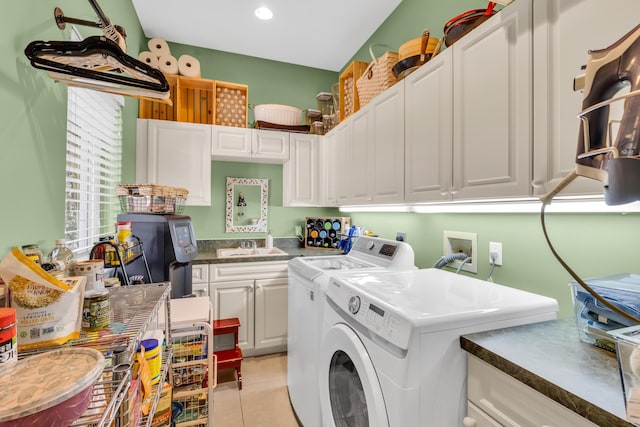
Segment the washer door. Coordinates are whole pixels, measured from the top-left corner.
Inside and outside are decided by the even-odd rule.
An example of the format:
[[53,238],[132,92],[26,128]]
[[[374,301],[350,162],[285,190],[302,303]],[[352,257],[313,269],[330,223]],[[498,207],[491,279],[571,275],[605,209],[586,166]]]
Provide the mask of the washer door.
[[345,324],[336,324],[326,333],[322,344],[319,365],[319,386],[323,426],[328,427],[389,427],[386,408],[381,388],[373,364],[365,347],[354,331]]

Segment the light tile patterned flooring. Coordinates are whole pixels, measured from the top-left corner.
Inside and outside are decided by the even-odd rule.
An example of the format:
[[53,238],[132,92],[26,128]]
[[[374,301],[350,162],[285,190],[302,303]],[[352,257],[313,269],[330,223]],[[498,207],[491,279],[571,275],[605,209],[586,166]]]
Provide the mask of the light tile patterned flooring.
[[218,377],[218,384],[214,392],[214,426],[219,427],[299,427],[290,404],[287,388],[287,358],[286,353],[269,355],[245,358],[242,363],[243,390],[238,390],[237,384],[233,370],[220,371]]

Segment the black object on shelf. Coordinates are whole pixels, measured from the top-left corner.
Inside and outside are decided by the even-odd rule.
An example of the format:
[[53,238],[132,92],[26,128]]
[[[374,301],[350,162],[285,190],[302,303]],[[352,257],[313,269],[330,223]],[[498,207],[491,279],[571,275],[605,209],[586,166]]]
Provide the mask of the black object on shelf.
[[[123,247],[110,241],[101,241],[94,245],[90,253],[90,259],[103,259],[105,263],[105,268],[116,268],[116,274],[119,268],[122,273],[122,283],[127,286],[132,284],[126,269],[127,265],[140,258],[142,258],[148,279],[148,283],[153,283],[153,281],[144,250],[142,240],[138,237],[132,234],[131,238],[136,242],[134,244],[123,249]],[[113,254],[113,260],[106,256],[107,252],[106,247],[108,246],[113,249],[109,252]]]

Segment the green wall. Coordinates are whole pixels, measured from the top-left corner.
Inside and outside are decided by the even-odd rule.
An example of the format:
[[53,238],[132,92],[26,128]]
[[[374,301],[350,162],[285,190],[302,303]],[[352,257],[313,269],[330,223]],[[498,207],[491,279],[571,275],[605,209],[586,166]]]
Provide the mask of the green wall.
[[[422,268],[432,267],[443,254],[443,230],[478,233],[478,274],[464,273],[472,277],[486,279],[489,272],[489,241],[503,242],[503,266],[496,266],[492,275],[494,282],[556,298],[561,306],[560,317],[572,316],[572,305],[568,283],[572,280],[553,256],[544,239],[541,227],[539,214],[430,214],[408,213],[351,213],[352,223],[369,229],[384,238],[394,239],[398,231],[406,232],[408,241],[415,251],[417,265]],[[638,273],[638,259],[640,252],[640,214],[586,214],[547,213],[546,222],[551,241],[560,255],[579,276],[583,278],[627,272]]]
[[[54,21],[53,10],[59,6],[68,17],[97,21],[96,17],[88,2],[73,0],[24,0],[3,3],[3,22],[0,31],[0,52],[4,60],[0,62],[0,140],[3,163],[0,169],[0,199],[3,205],[0,215],[0,257],[12,248],[27,243],[38,243],[44,252],[54,246],[54,239],[63,237],[64,225],[65,150],[66,142],[66,89],[49,78],[46,72],[31,67],[23,51],[29,42],[36,40],[69,40],[69,30],[59,30]],[[130,0],[102,4],[103,11],[116,24],[125,27],[128,35],[128,53],[136,55],[144,38]],[[132,97],[125,100],[124,138],[125,142],[124,157],[125,179],[131,181],[135,175],[135,121],[139,102]],[[97,29],[86,27],[78,27],[84,37],[99,34]]]
[[305,216],[331,216],[336,214],[336,208],[282,208],[283,193],[282,188],[282,165],[213,161],[212,166],[212,207],[185,207],[185,213],[192,217],[197,238],[201,240],[223,238],[241,238],[250,237],[261,238],[265,237],[267,233],[225,233],[226,177],[267,179],[269,187],[268,226],[274,237],[295,237],[295,225],[305,226]]

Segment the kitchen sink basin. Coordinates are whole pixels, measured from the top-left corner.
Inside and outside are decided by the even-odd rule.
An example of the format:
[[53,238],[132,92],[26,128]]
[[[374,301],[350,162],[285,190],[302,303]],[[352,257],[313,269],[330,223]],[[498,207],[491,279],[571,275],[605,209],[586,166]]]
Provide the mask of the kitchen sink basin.
[[216,255],[218,258],[239,257],[255,257],[268,256],[287,255],[286,252],[278,248],[226,248],[216,249]]

